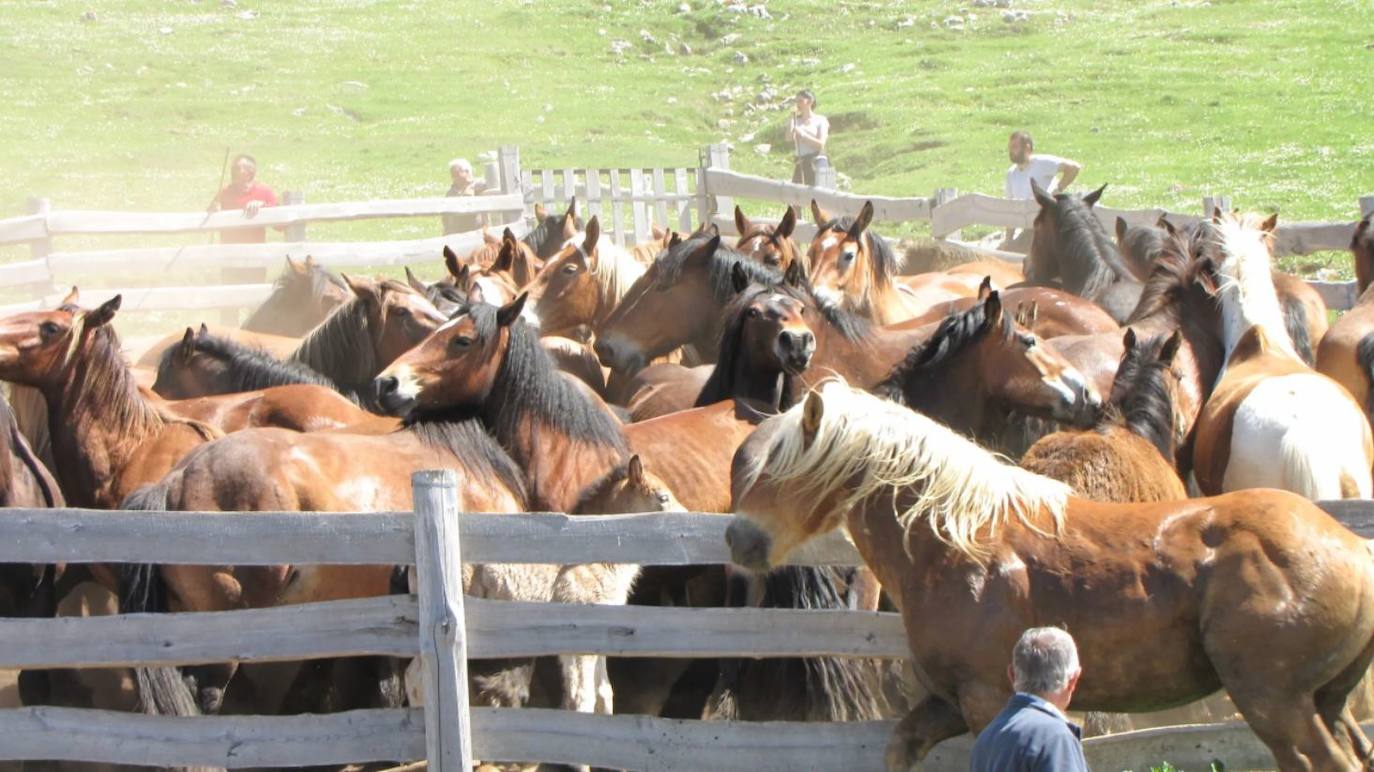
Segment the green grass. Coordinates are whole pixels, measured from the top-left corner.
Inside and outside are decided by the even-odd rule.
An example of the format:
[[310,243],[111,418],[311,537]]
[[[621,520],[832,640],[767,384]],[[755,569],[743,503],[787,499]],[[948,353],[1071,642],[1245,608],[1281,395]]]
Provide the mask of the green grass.
[[[28,195],[46,195],[59,207],[198,211],[213,192],[226,145],[258,155],[261,178],[278,189],[304,189],[312,202],[435,195],[446,190],[446,159],[517,143],[525,165],[695,165],[699,147],[714,141],[735,141],[734,169],[781,177],[790,173],[778,109],[743,109],[767,85],[782,99],[803,85],[813,88],[833,123],[832,160],[857,191],[926,196],[939,186],[998,193],[1006,164],[1005,137],[1011,128],[1028,127],[1044,150],[1083,161],[1082,185],[1111,183],[1104,201],[1113,206],[1157,205],[1197,212],[1204,193],[1226,193],[1243,209],[1277,210],[1290,220],[1352,217],[1358,195],[1374,193],[1374,136],[1369,133],[1369,72],[1374,71],[1374,34],[1353,20],[1368,16],[1369,0],[1292,0],[1264,3],[1229,0],[1015,0],[1031,20],[1007,25],[998,10],[957,2],[773,2],[770,20],[726,11],[716,0],[689,0],[691,12],[678,12],[679,0],[414,2],[214,0],[87,0],[77,3],[6,0],[0,11],[0,167],[10,179],[0,198],[0,216],[22,213]],[[437,222],[385,221],[311,228],[312,239],[405,238],[433,235]],[[943,28],[941,21],[954,13],[977,16],[962,32]],[[742,97],[720,102],[712,94],[737,85]],[[630,41],[628,53],[612,54],[613,40]],[[0,258],[22,257],[27,250],[9,247]],[[768,156],[754,151],[760,141],[774,145]]]

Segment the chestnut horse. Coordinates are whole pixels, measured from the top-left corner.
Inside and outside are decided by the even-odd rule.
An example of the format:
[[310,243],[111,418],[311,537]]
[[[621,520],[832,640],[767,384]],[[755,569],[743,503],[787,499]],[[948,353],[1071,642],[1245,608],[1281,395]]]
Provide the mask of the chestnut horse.
[[857,217],[831,217],[812,200],[812,211],[818,230],[809,247],[806,268],[812,279],[817,297],[825,307],[838,307],[879,324],[890,324],[908,319],[925,311],[926,307],[895,281],[900,269],[900,262],[886,240],[869,230],[874,211],[872,202],[866,201]]
[[568,242],[561,251],[549,258],[542,269],[526,287],[529,295],[523,314],[525,321],[539,329],[541,335],[553,335],[576,338],[583,329],[595,334],[632,285],[645,271],[644,266],[602,234],[598,217],[594,216],[588,222],[586,232]]
[[785,271],[794,260],[808,260],[792,237],[798,218],[796,209],[789,205],[778,223],[774,225],[758,224],[751,221],[737,204],[733,213],[738,237],[734,249],[760,263]]
[[966,731],[978,733],[1002,710],[1012,693],[1007,678],[1009,654],[1023,629],[1039,625],[1060,625],[1073,633],[1084,671],[1073,700],[1076,709],[1127,712],[1154,710],[1195,700],[1223,688],[1284,770],[1360,768],[1371,759],[1371,746],[1347,705],[1347,696],[1374,660],[1374,555],[1367,543],[1309,502],[1283,491],[1253,490],[1202,500],[1138,504],[1105,504],[1074,498],[1067,485],[1012,467],[928,418],[834,381],[813,392],[802,405],[764,422],[737,452],[732,478],[736,516],[726,533],[734,562],[758,571],[780,564],[808,538],[843,526],[902,611],[917,678],[928,694],[897,727],[888,748],[887,769],[914,769],[938,742]]
[[1049,194],[1032,180],[1032,191],[1041,208],[1034,221],[1031,249],[1023,265],[1026,281],[1034,285],[1060,284],[1061,288],[1099,304],[1118,322],[1124,323],[1138,303],[1142,288],[1092,209],[1100,198],[1106,185],[1081,197],[1076,194],[1064,193]]
[[1318,349],[1316,369],[1345,387],[1365,410],[1367,415],[1374,421],[1374,294],[1368,290],[1374,279],[1374,212],[1360,220],[1356,227],[1350,247],[1354,261],[1359,297],[1354,306],[1337,320],[1322,339]]
[[1271,278],[1269,241],[1278,216],[1260,222],[1259,217],[1224,214],[1214,226],[1220,238],[1216,281],[1228,360],[1224,373],[1198,419],[1194,471],[1200,490],[1207,494],[1253,487],[1278,487],[1313,499],[1368,498],[1374,490],[1374,441],[1364,410],[1339,383],[1310,369],[1295,352],[1285,330],[1281,306]]
[[303,261],[296,261],[287,256],[285,270],[274,283],[272,293],[242,324],[242,330],[292,337],[303,336],[321,322],[336,308],[351,297],[348,287],[341,278],[316,263],[310,255]]

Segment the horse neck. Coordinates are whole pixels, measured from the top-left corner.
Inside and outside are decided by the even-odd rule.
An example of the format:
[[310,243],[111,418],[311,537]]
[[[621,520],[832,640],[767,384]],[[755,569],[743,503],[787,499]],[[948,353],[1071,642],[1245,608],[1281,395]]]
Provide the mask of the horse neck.
[[1252,326],[1260,327],[1275,347],[1297,358],[1284,320],[1283,311],[1271,278],[1266,274],[1263,281],[1250,281],[1242,294],[1239,282],[1231,282],[1229,287],[1223,289],[1221,308],[1223,336],[1226,358],[1230,357],[1242,335]]
[[926,341],[934,329],[896,330],[874,326],[855,338],[847,335],[829,320],[825,319],[822,324],[812,325],[816,339],[816,351],[807,373],[807,381],[812,382],[831,375],[840,375],[852,384],[866,388],[880,382],[912,347]]
[[968,344],[969,349],[955,354],[952,360],[937,366],[914,380],[903,384],[903,391],[908,407],[941,423],[960,434],[977,438],[985,434],[990,411],[988,404],[989,397],[986,387],[976,371],[975,347],[979,344],[975,341]]
[[[772,412],[783,409],[791,379],[787,378],[780,369],[760,367],[746,355],[739,355],[733,362],[726,364],[718,363],[702,390],[703,397],[710,395],[706,403],[711,404],[727,399],[745,399],[754,401],[768,407]],[[704,406],[700,398],[697,404]]]
[[354,298],[342,305],[307,335],[288,359],[305,365],[338,384],[351,388],[366,386],[379,371],[366,307],[360,299]]
[[138,447],[157,436],[167,423],[158,410],[143,397],[132,374],[120,357],[117,339],[108,330],[95,330],[65,377],[42,389],[48,405],[49,425],[56,470],[67,498],[77,505],[96,505],[99,492],[115,479],[121,471],[119,464],[128,461]]

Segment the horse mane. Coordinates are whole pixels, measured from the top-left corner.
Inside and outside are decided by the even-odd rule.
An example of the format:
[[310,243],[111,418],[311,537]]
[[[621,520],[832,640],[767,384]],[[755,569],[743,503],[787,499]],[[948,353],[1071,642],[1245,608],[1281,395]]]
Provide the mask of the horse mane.
[[425,445],[450,453],[459,459],[463,466],[472,471],[474,479],[487,479],[488,474],[494,475],[499,482],[511,491],[524,506],[528,499],[523,473],[519,467],[492,436],[487,433],[480,420],[473,414],[461,415],[451,411],[447,413],[411,414],[396,431],[411,432]]
[[1209,229],[1220,255],[1217,265],[1219,295],[1222,309],[1223,329],[1229,358],[1241,335],[1251,326],[1260,326],[1275,347],[1299,358],[1288,332],[1282,308],[1272,278],[1271,235],[1260,228],[1260,217],[1252,214],[1238,215],[1226,213]]
[[[871,256],[870,265],[871,278],[877,286],[891,285],[893,278],[901,271],[902,259],[898,257],[886,240],[867,228],[863,234],[866,246]],[[842,216],[831,219],[817,229],[817,238],[828,230],[835,230],[846,232],[855,224],[856,218],[852,216]]]
[[[768,448],[752,457],[750,468],[742,470],[746,491],[766,472],[772,485],[784,490],[803,510],[796,513],[798,519],[822,516],[815,509],[821,502],[834,501],[834,512],[847,513],[865,499],[878,494],[892,494],[895,518],[908,534],[923,520],[937,538],[965,556],[981,563],[988,553],[979,540],[981,530],[994,530],[1014,518],[1037,533],[1052,535],[1037,524],[1037,512],[1047,511],[1054,534],[1062,531],[1070,492],[1068,485],[1001,462],[997,457],[934,420],[836,380],[824,381],[818,388],[825,409],[814,434],[803,431],[804,403],[768,420],[777,429],[768,434]],[[899,502],[905,493],[914,497],[905,507]]]
[[[917,401],[912,396],[927,388],[944,365],[999,326],[988,313],[986,301],[964,311],[948,316],[942,320],[931,338],[923,344],[915,347],[898,363],[884,380],[872,388],[873,393],[901,405],[908,406]],[[1005,312],[1001,316],[1000,333],[1004,338],[1013,335],[1013,319]]]
[[1153,316],[1170,306],[1173,302],[1175,292],[1193,282],[1197,276],[1198,264],[1196,260],[1203,235],[1196,229],[1186,229],[1164,236],[1160,244],[1160,249],[1153,262],[1151,274],[1143,284],[1140,298],[1136,307],[1126,322],[1129,325]]
[[[1078,195],[1058,194],[1056,198],[1055,221],[1059,253],[1060,275],[1065,281],[1065,288],[1090,300],[1098,297],[1120,278],[1134,279],[1134,275],[1124,263],[1110,236],[1094,212]],[[1067,281],[1071,272],[1074,276],[1073,286]]]
[[[500,394],[499,407],[487,418],[497,438],[507,449],[515,445],[512,441],[521,427],[521,418],[532,413],[543,423],[561,432],[573,440],[609,447],[624,455],[628,454],[628,447],[620,426],[612,416],[592,401],[568,379],[561,375],[540,343],[537,332],[522,320],[516,319],[509,327],[509,344],[492,389]],[[498,332],[497,307],[482,303],[469,306],[466,311],[473,319],[479,338],[483,341],[492,341]]]
[[[596,280],[601,294],[603,306],[607,309],[613,308],[624,298],[633,284],[648,270],[627,251],[615,243],[608,237],[603,235],[597,240],[597,259],[590,272],[592,277]],[[584,234],[580,233],[576,239],[580,239]]]
[[[62,397],[69,411],[81,400],[95,406],[100,421],[127,428],[124,434],[127,438],[140,439],[160,430],[164,425],[173,421],[174,417],[143,397],[133,376],[123,358],[121,344],[115,331],[108,323],[98,327],[90,333],[83,364],[77,365],[79,371],[69,378]],[[61,310],[80,314],[81,310],[74,306],[62,306]],[[75,322],[70,334],[79,336],[83,331]],[[50,413],[49,421],[61,418]]]
[[[725,305],[735,294],[732,272],[735,265],[739,265],[751,284],[778,285],[783,282],[783,274],[780,270],[754,261],[722,241],[708,260],[708,283],[716,300]],[[692,236],[661,254],[655,262],[658,271],[657,282],[661,287],[677,282],[687,259],[713,238],[718,238],[715,234],[701,233]]]
[[1166,460],[1173,461],[1175,452],[1175,425],[1174,392],[1170,379],[1177,379],[1172,364],[1159,361],[1158,356],[1169,336],[1161,335],[1139,341],[1121,363],[1116,375],[1110,400],[1095,428],[1102,432],[1113,426],[1122,426],[1132,433],[1150,442]]
[[[358,389],[365,386],[379,369],[370,333],[370,321],[366,304],[362,299],[355,296],[341,305],[303,339],[287,361],[300,363],[350,389]],[[405,286],[388,280],[382,286],[393,288]]]
[[[556,253],[556,248],[562,245],[562,230],[566,213],[549,214],[540,220],[520,241],[531,248],[540,259],[546,259]],[[577,231],[584,230],[584,224],[580,216],[574,216],[574,226]]]
[[[724,312],[726,322],[723,328],[716,364],[698,396],[694,406],[700,407],[709,405],[737,396],[737,376],[744,363],[745,353],[740,341],[747,318],[746,309],[759,295],[777,293],[786,295],[805,305],[809,299],[804,290],[784,284],[773,286],[753,284],[738,294]],[[780,403],[776,406],[776,410],[787,410],[798,400],[802,392],[803,384],[801,379],[784,371],[781,375],[782,381]]]
[[[265,349],[243,343],[226,336],[203,334],[194,336],[192,345],[195,352],[205,354],[225,364],[229,390],[233,392],[253,391],[279,386],[301,384],[319,385],[335,390],[340,390],[337,383],[301,362],[280,360]],[[169,375],[175,365],[179,346],[172,346],[162,352],[157,370],[159,379]]]

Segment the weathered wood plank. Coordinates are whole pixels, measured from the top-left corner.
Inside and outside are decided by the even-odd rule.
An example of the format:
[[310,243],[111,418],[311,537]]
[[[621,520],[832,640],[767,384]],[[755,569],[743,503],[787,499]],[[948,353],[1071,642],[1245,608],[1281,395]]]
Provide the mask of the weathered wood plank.
[[[412,596],[387,596],[282,607],[218,612],[145,614],[39,619],[0,619],[0,668],[93,667],[147,665],[172,666],[224,661],[265,662],[363,655],[414,657],[420,652],[417,599]],[[543,656],[566,653],[643,657],[754,657],[831,656],[906,657],[908,648],[901,620],[894,614],[837,610],[672,608],[531,603],[466,598],[467,656],[476,659]]]
[[633,244],[640,243],[646,240],[650,231],[649,224],[651,207],[646,200],[648,191],[642,168],[633,168],[628,170],[631,189],[631,207],[633,226],[633,233],[627,237],[627,244]]
[[424,757],[424,720],[419,710],[363,710],[324,715],[173,718],[79,708],[32,707],[0,711],[0,760],[98,761],[161,767],[186,765],[230,768],[300,766],[371,761],[405,761]]
[[584,170],[586,193],[586,220],[594,216],[598,217],[599,222],[604,221],[600,176],[602,170],[594,168]]
[[685,233],[692,230],[691,212],[692,203],[695,199],[695,194],[689,191],[688,170],[684,168],[675,168],[673,172],[675,184],[675,193],[678,199],[675,203],[675,222],[665,224],[665,228],[671,229],[676,228]]
[[47,219],[46,214],[33,214],[0,220],[0,244],[11,244],[42,240],[48,238]]
[[1308,280],[1307,283],[1317,291],[1329,309],[1338,310],[1347,310],[1353,307],[1359,296],[1358,288],[1356,281],[1334,282]]
[[45,283],[51,281],[51,277],[46,259],[36,259],[13,262],[0,265],[0,286],[10,286]]
[[657,225],[666,229],[673,227],[668,215],[666,184],[664,169],[654,167],[651,171],[654,201],[653,205],[654,209],[650,225]]
[[[620,170],[612,168],[609,172],[610,192],[610,203],[612,215],[612,237],[614,242],[621,246],[628,246],[633,243],[625,229],[624,223],[626,203],[620,177]],[[604,230],[606,224],[602,221],[601,226]]]
[[426,757],[433,772],[468,772],[473,766],[471,726],[468,690],[468,643],[464,605],[457,485],[457,475],[451,470],[418,471],[412,475],[416,538],[416,566],[419,612],[419,648],[422,665],[425,714]]
[[185,233],[292,225],[313,222],[432,216],[453,213],[495,213],[523,207],[523,202],[518,193],[464,197],[442,197],[354,202],[305,204],[263,208],[254,218],[245,218],[240,210],[217,212],[207,217],[205,213],[185,212],[174,213],[79,210],[54,210],[47,215],[47,229],[51,235],[103,234]]
[[865,201],[872,201],[875,210],[874,219],[880,222],[900,222],[931,219],[931,201],[925,197],[900,198],[883,196],[866,196],[819,189],[804,185],[779,181],[710,167],[705,173],[710,193],[718,198],[726,196],[761,199],[800,206],[803,212],[809,211],[810,200],[814,199],[833,216],[857,215]]

